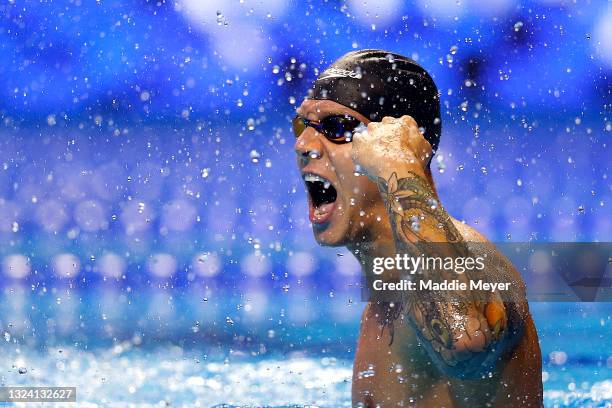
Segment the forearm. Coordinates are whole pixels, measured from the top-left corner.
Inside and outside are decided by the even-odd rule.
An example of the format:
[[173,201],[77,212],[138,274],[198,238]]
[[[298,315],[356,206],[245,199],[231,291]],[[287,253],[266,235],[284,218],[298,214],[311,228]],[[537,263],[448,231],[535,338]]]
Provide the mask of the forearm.
[[[472,372],[476,375],[480,375],[479,369],[487,365],[488,360],[495,360],[508,340],[506,309],[497,295],[489,301],[485,301],[469,290],[453,293],[453,299],[434,298],[430,291],[415,291],[404,309],[410,321],[434,358],[446,372],[463,374]],[[396,166],[393,170],[380,175],[377,185],[386,204],[395,238],[396,249],[400,253],[416,256],[469,257],[470,253],[467,245],[448,214],[440,204],[423,171],[409,166]],[[460,274],[442,268],[424,271],[418,278],[439,282],[457,280],[467,283],[474,275],[470,270]]]

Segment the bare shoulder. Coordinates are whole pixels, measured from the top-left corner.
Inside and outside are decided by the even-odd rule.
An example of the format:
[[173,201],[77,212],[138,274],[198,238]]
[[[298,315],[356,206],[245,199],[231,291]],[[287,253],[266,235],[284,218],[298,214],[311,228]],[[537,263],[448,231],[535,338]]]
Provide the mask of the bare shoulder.
[[[501,265],[507,277],[511,280],[511,286],[514,290],[512,298],[519,302],[518,312],[524,319],[529,313],[526,300],[526,290],[524,282],[520,274],[506,256],[502,252],[498,250],[494,244],[486,245],[487,248],[491,248],[497,265]],[[490,241],[482,234],[472,227],[464,223],[453,218],[453,223],[466,242],[479,243],[489,243]]]
[[468,225],[454,218],[451,218],[454,225],[462,236],[465,242],[488,242],[487,238],[475,229]]

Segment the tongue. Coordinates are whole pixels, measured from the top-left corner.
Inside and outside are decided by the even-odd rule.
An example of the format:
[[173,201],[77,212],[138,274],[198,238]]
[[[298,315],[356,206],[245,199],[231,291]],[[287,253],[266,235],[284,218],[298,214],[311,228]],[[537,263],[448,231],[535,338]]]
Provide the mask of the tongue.
[[323,203],[316,207],[312,206],[311,211],[310,217],[310,221],[316,223],[323,223],[327,221],[331,217],[333,209],[335,205],[335,202],[328,203]]

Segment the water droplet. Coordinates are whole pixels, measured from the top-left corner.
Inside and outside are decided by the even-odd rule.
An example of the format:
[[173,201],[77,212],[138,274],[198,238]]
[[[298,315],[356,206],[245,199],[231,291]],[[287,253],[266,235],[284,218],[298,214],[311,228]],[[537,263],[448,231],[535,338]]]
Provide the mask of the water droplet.
[[411,224],[411,228],[414,232],[418,232],[420,229],[420,225],[419,218],[416,216],[412,216],[410,219]]
[[216,14],[216,21],[219,26],[223,25],[224,21],[224,17],[221,11],[217,11]]
[[250,158],[253,163],[258,163],[261,156],[260,153],[255,150],[251,150],[250,155],[249,153]]
[[247,121],[247,127],[249,131],[253,131],[255,128],[255,120],[253,118],[249,118]]
[[369,370],[365,370],[358,372],[358,378],[360,379],[372,377],[375,375],[375,370],[373,369],[367,369]]
[[520,30],[523,26],[523,22],[521,21],[519,21],[514,24],[514,31],[516,32],[520,31]]
[[444,173],[446,168],[446,165],[444,161],[444,157],[442,155],[438,155],[436,159],[436,166],[438,170],[439,173]]

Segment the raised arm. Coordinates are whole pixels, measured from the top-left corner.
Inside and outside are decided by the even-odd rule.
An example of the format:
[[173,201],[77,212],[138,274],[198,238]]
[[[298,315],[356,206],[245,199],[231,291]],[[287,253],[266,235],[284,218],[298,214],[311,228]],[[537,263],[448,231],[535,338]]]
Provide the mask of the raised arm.
[[[354,137],[353,158],[377,184],[388,211],[398,253],[416,256],[468,257],[473,255],[449,215],[439,202],[425,170],[431,149],[412,118],[406,116],[400,119],[386,118],[380,123],[370,124],[367,132]],[[469,290],[453,293],[453,298],[441,298],[426,290],[411,292],[403,311],[432,358],[446,374],[463,378],[477,378],[487,375],[505,350],[511,346],[520,330],[520,324],[514,313],[509,314],[498,293],[486,298]],[[457,280],[468,283],[473,279],[479,279],[473,271],[467,270],[461,274],[442,268],[424,271],[418,278],[438,282]],[[491,255],[487,261],[485,272],[490,268],[507,268],[512,266]]]

